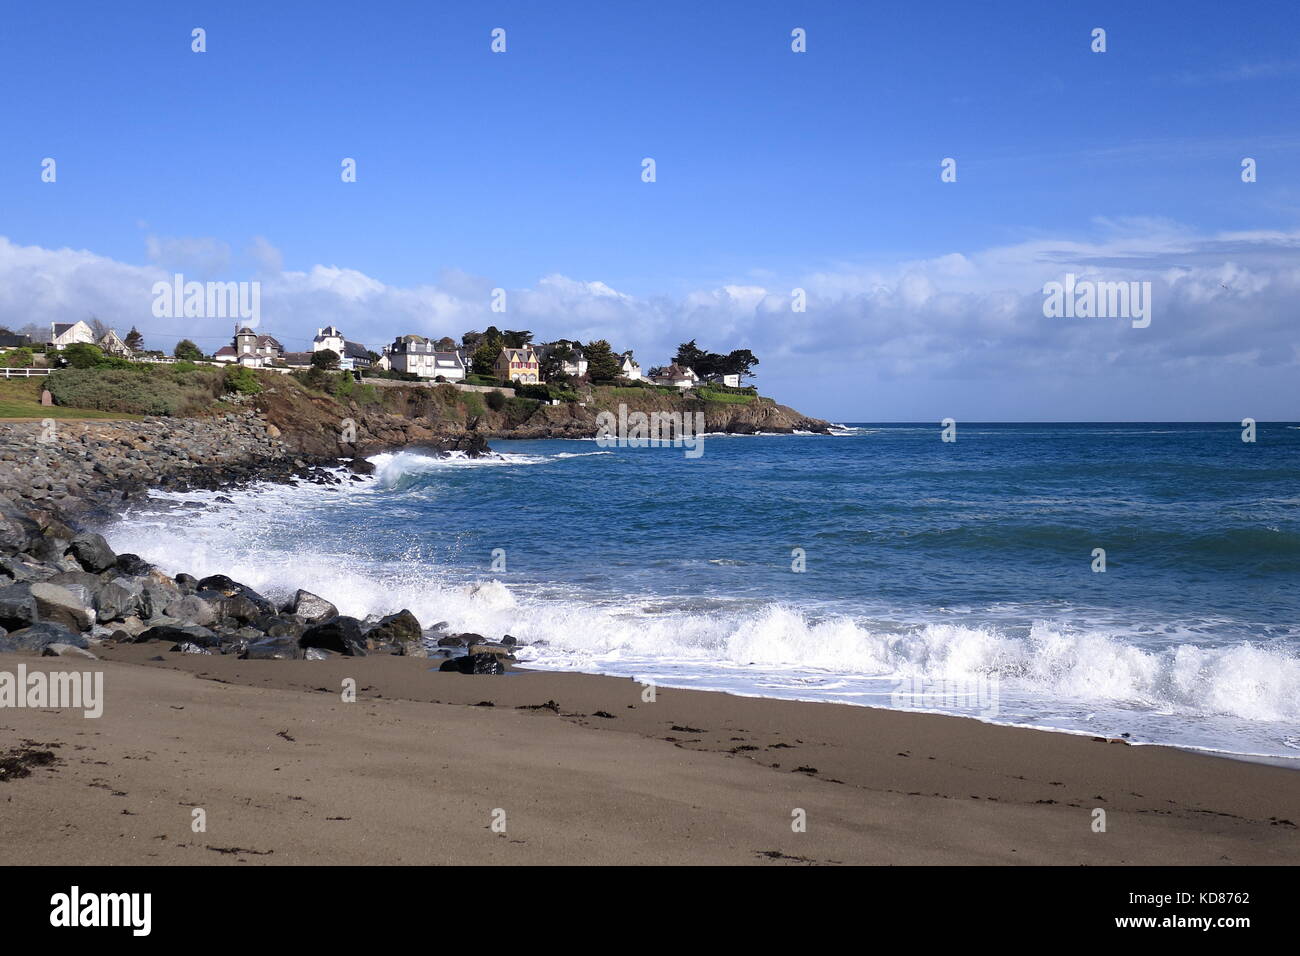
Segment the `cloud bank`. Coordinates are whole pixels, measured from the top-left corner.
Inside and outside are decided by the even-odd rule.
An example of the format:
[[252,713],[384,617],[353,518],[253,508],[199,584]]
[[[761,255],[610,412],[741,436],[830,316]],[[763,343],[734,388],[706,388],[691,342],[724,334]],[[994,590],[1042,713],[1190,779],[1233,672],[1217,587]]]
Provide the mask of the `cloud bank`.
[[[1039,238],[1004,246],[895,263],[838,263],[778,280],[764,272],[761,285],[748,276],[676,296],[632,296],[599,281],[548,274],[527,288],[508,289],[505,314],[491,312],[492,280],[448,269],[429,284],[401,287],[341,265],[316,265],[305,271],[284,270],[282,254],[265,237],[251,239],[242,261],[253,264],[247,275],[231,274],[232,249],[219,239],[150,237],[145,247],[149,265],[130,264],[82,250],[21,246],[0,237],[0,324],[15,328],[96,317],[119,328],[138,326],[151,346],[168,348],[182,336],[213,350],[230,335],[226,320],[158,319],[152,315],[152,285],[180,270],[189,280],[257,278],[262,284],[262,326],[292,349],[305,347],[316,328],[331,322],[375,350],[398,334],[452,335],[489,326],[533,330],[539,338],[608,338],[618,349],[633,348],[643,365],[660,364],[687,338],[715,351],[747,346],[760,356],[760,382],[781,397],[811,403],[808,411],[850,418],[860,405],[864,414],[888,392],[894,417],[911,417],[896,401],[910,394],[917,419],[931,414],[922,395],[943,393],[947,382],[986,383],[990,395],[1015,380],[1027,387],[1058,385],[1063,376],[1090,383],[1162,382],[1204,400],[1204,388],[1252,390],[1262,370],[1292,374],[1300,359],[1296,328],[1300,299],[1300,232],[1196,233],[1169,221],[1129,220],[1094,223],[1098,236],[1086,239]],[[1043,285],[1069,273],[1100,281],[1151,281],[1153,308],[1151,327],[1139,330],[1118,319],[1050,319],[1043,316]],[[805,290],[806,312],[790,309],[795,289]],[[815,392],[805,385],[813,377],[832,383]],[[813,395],[836,405],[819,409]]]

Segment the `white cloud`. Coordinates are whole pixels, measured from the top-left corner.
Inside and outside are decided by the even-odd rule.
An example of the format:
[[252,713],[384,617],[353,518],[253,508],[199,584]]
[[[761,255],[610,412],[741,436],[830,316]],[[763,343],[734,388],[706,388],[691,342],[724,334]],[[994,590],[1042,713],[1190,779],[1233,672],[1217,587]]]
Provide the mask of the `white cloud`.
[[[492,313],[490,280],[450,270],[428,284],[400,288],[347,266],[317,265],[306,271],[284,271],[279,251],[265,239],[255,239],[249,252],[262,281],[262,324],[290,348],[304,348],[316,328],[331,322],[374,349],[405,332],[455,336],[472,327],[531,328],[539,339],[604,337],[618,348],[634,348],[643,365],[660,364],[687,338],[715,351],[748,346],[759,356],[764,379],[793,380],[853,362],[862,376],[885,382],[911,376],[983,378],[1003,384],[1013,376],[1097,374],[1117,370],[1194,392],[1198,370],[1240,368],[1242,387],[1250,387],[1250,369],[1297,364],[1294,319],[1300,286],[1300,232],[1229,232],[1202,236],[1170,221],[1124,220],[1094,224],[1102,238],[1031,239],[1022,243],[901,262],[842,263],[803,275],[725,282],[676,297],[629,295],[602,282],[547,274],[529,288],[508,289],[508,312]],[[84,251],[18,246],[0,237],[0,323],[15,327],[96,316],[119,326],[137,325],[156,346],[185,335],[212,349],[229,333],[226,321],[152,319],[152,284],[185,263],[208,270],[230,260],[228,247],[217,240],[148,238],[150,266],[136,266]],[[1094,279],[1151,281],[1155,309],[1150,329],[1133,329],[1125,320],[1044,319],[1041,286],[1070,272]],[[807,312],[790,312],[790,291],[797,286],[808,290]]]

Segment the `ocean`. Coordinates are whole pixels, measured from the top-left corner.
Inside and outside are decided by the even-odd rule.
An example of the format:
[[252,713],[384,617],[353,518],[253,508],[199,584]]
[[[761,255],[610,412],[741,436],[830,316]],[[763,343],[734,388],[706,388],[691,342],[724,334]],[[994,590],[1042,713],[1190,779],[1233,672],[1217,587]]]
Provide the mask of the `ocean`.
[[267,485],[237,492],[156,494],[105,532],[116,551],[133,551],[172,572],[225,573],[275,598],[306,587],[356,617],[410,608],[424,624],[521,640],[524,666],[626,676],[661,686],[950,713],[995,722],[1242,755],[1300,758],[1300,425],[1265,423],[1250,444],[1237,424],[958,424],[956,442],[941,442],[939,425],[848,423],[831,435],[707,436],[699,458],[679,447],[601,448],[593,441],[493,441],[494,458],[438,460],[412,451],[374,457],[376,476],[340,487]]

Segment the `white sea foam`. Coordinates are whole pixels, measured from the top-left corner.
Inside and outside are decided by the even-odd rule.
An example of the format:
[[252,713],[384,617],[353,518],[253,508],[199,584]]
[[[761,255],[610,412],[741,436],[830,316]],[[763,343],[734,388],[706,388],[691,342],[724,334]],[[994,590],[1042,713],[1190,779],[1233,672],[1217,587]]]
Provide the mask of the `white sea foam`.
[[537,667],[637,676],[664,684],[724,690],[733,693],[889,706],[889,691],[900,681],[917,678],[958,680],[997,678],[1003,699],[1001,722],[1094,733],[1133,732],[1136,740],[1278,756],[1298,747],[1294,727],[1300,720],[1300,656],[1279,642],[1200,646],[1159,626],[1138,632],[1106,621],[1039,622],[1026,630],[946,622],[840,616],[783,604],[641,596],[618,600],[557,585],[521,584],[434,565],[423,553],[383,559],[335,550],[359,545],[326,540],[310,551],[271,546],[296,508],[334,493],[338,508],[373,509],[375,494],[400,507],[385,489],[426,470],[538,465],[561,456],[506,454],[476,459],[403,454],[375,456],[376,478],[329,489],[272,485],[251,492],[225,493],[239,500],[220,505],[214,493],[158,494],[158,504],[199,503],[205,507],[178,516],[138,512],[106,532],[115,550],[136,552],[173,573],[229,574],[274,598],[284,598],[300,586],[329,598],[344,613],[360,617],[408,608],[426,625],[445,620],[450,631],[472,631],[496,638],[509,633],[530,645],[519,653]]

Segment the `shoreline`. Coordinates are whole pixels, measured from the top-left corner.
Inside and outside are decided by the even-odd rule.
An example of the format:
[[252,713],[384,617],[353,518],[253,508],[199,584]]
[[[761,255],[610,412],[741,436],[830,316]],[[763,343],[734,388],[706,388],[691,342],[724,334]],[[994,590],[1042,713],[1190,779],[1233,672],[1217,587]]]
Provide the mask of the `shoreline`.
[[[656,852],[661,862],[840,863],[1275,863],[1300,861],[1294,806],[1300,801],[1296,766],[1243,755],[1126,741],[935,713],[658,686],[654,703],[640,703],[641,683],[624,677],[514,668],[513,644],[439,629],[404,612],[359,620],[341,615],[325,596],[299,591],[282,605],[225,576],[167,575],[132,554],[115,555],[100,535],[73,527],[149,491],[149,480],[113,484],[100,478],[93,494],[0,501],[1,627],[27,615],[29,624],[0,635],[0,671],[21,663],[106,673],[106,716],[90,722],[70,711],[21,709],[0,713],[13,739],[51,753],[52,764],[3,785],[13,811],[0,829],[33,863],[65,853],[106,863],[319,862],[337,853],[354,862],[403,862],[407,840],[433,841],[447,834],[432,820],[350,842],[333,826],[371,812],[384,821],[418,796],[428,774],[448,761],[459,769],[446,791],[460,800],[502,786],[526,805],[529,797],[516,779],[520,760],[547,781],[552,802],[536,823],[541,855],[478,841],[485,824],[464,817],[453,857],[423,862],[644,862],[637,853]],[[369,462],[296,454],[273,435],[269,444],[220,441],[219,454],[243,457],[177,468],[185,488],[215,491],[262,481],[337,483],[360,478]],[[186,823],[166,816],[191,798],[187,787],[214,760],[236,776],[208,783],[223,794],[214,803],[234,814],[240,801],[266,810],[309,793],[348,804],[348,815],[314,816],[295,829],[276,809],[241,822],[236,840],[211,846],[185,838]],[[282,766],[262,766],[282,745],[247,747],[275,722],[285,745],[322,732],[344,718],[351,736],[297,762],[303,776],[296,796],[276,790]],[[737,830],[720,845],[698,821],[683,837],[668,819],[684,802]],[[99,820],[118,811],[139,819],[94,834],[50,833],[37,819]],[[828,832],[793,833],[773,799],[833,820]],[[1090,825],[1098,809],[1119,818],[1126,836],[1109,842]],[[581,824],[545,822],[557,805],[585,808]],[[102,789],[122,800],[143,789],[151,793],[146,806],[103,804]],[[357,705],[340,703],[333,690],[345,676],[357,682]],[[264,427],[251,412],[247,420],[220,419],[218,433]],[[168,772],[156,781],[130,763],[142,755]],[[399,769],[377,756],[395,745],[409,756]],[[389,790],[365,785],[377,761]],[[100,756],[71,759],[75,747],[89,747]],[[184,734],[168,730],[187,711]],[[160,844],[145,849],[143,825]],[[639,836],[619,841],[630,820]],[[618,729],[620,742],[591,735]],[[558,720],[519,724],[524,715]],[[146,467],[127,453],[127,469]]]
[[[3,716],[12,733],[52,752],[55,763],[1,786],[8,801],[0,833],[21,864],[71,858],[87,864],[510,863],[746,863],[756,865],[917,864],[1184,865],[1287,864],[1300,860],[1300,834],[1294,818],[1300,779],[1283,768],[1214,759],[1174,748],[1124,746],[944,716],[660,688],[650,703],[635,680],[526,670],[485,681],[431,670],[434,662],[393,656],[291,663],[157,653],[157,646],[127,645],[106,649],[102,662],[58,661],[60,667],[101,668],[105,674],[105,716],[95,721],[66,710],[14,710]],[[343,703],[338,690],[349,677],[357,683],[356,703]],[[193,807],[205,809],[207,831],[191,832]],[[805,814],[806,832],[791,829],[795,811]],[[505,833],[491,829],[496,812],[504,813]],[[1098,809],[1105,811],[1105,832],[1093,829]]]

